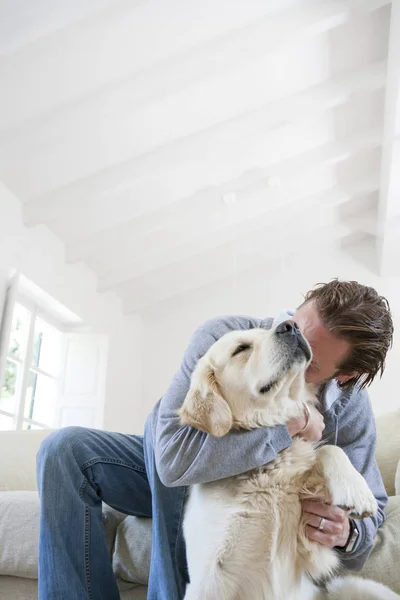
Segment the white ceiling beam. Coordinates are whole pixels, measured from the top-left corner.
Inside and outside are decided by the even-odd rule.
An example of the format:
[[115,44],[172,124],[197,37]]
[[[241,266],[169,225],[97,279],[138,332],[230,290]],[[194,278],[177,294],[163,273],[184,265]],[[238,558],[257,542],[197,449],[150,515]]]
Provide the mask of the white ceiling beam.
[[400,238],[398,225],[400,217],[400,3],[396,1],[392,3],[389,42],[386,94],[384,122],[384,128],[381,173],[379,224],[378,251],[380,274],[384,276],[400,276]]
[[[357,116],[372,102],[369,93],[384,88],[386,65],[380,61],[360,71],[274,103],[268,103],[259,109],[196,134],[176,141],[148,155],[127,162],[41,197],[32,200],[26,204],[24,214],[25,223],[29,226],[45,222],[49,224],[59,221],[61,228],[55,232],[68,238],[68,227],[75,241],[91,235],[192,194],[206,185],[219,185],[225,180],[238,178],[244,171],[274,162],[279,154],[284,158],[291,152],[297,154],[300,144],[306,145],[304,150],[319,145],[318,136],[327,129],[327,122],[323,122],[324,113],[329,110],[339,111],[354,106],[355,115],[349,114],[349,123],[356,123]],[[112,213],[106,209],[110,203],[112,207]]]
[[[182,256],[191,257],[207,252],[212,248],[218,253],[220,247],[230,243],[234,239],[241,244],[241,239],[249,235],[259,236],[274,231],[281,232],[282,223],[285,224],[285,240],[287,231],[291,226],[295,231],[312,222],[314,227],[323,227],[328,217],[342,204],[351,201],[354,196],[367,195],[377,191],[378,183],[377,181],[361,182],[351,190],[349,186],[344,192],[338,189],[327,189],[324,194],[318,193],[301,200],[293,197],[292,206],[288,203],[269,212],[240,221],[228,216],[225,224],[220,224],[220,229],[206,234],[192,227],[190,241],[165,248],[160,246],[157,251],[145,251],[140,259],[128,261],[122,258],[122,265],[115,262],[116,268],[106,275],[98,277],[98,291],[102,292],[112,290],[117,290],[129,286],[130,281],[144,275],[148,272],[153,272],[165,267],[172,263],[178,263]],[[345,225],[353,230],[363,231],[370,226],[370,221],[358,222],[354,218]]]
[[33,2],[29,0],[0,0],[0,56],[8,54],[28,44],[36,41],[41,37],[47,36],[95,13],[113,4],[116,0],[67,0],[37,0]]
[[377,237],[378,233],[378,224],[376,212],[376,209],[367,209],[362,212],[362,214],[348,218],[345,223],[352,231],[369,235]]
[[[319,17],[318,23],[304,28],[314,35],[307,43],[295,45],[296,35],[286,39],[287,43],[276,46],[272,55],[270,51],[259,51],[252,60],[235,62],[225,56],[224,75],[203,79],[196,84],[185,86],[172,95],[158,96],[156,102],[146,102],[140,107],[131,106],[130,95],[122,92],[111,98],[104,98],[77,110],[70,110],[66,103],[62,113],[24,125],[17,131],[12,131],[4,135],[0,143],[1,177],[17,196],[25,200],[48,192],[124,161],[149,153],[178,139],[190,136],[240,115],[245,111],[257,109],[265,103],[284,98],[309,86],[314,86],[326,79],[326,69],[332,53],[336,54],[340,40],[337,36],[331,43],[326,36],[314,36],[328,23],[340,20],[335,11],[335,18]],[[368,50],[363,43],[361,52],[350,54],[346,61],[342,59],[335,66],[336,73],[350,70],[353,63],[355,69],[363,65],[362,55],[366,63],[382,55],[381,32],[370,27],[362,20],[356,35],[369,40]],[[314,9],[325,14],[332,5],[337,12],[340,2],[327,3],[316,3]],[[346,29],[344,33],[346,45],[355,32]],[[26,97],[28,91],[21,89],[16,98]],[[42,98],[46,97],[44,81],[40,86]],[[288,78],[287,73],[289,65],[296,65]],[[350,12],[347,8],[340,16],[341,21]],[[261,39],[270,40],[269,33]],[[75,89],[75,82],[71,82],[70,88]],[[302,24],[300,16],[295,24]],[[135,86],[133,95],[138,94]]]
[[[275,1],[253,0],[244,3],[237,0],[210,0],[201,2],[185,0],[174,0],[142,3],[131,0],[113,2],[110,10],[99,14],[87,22],[80,22],[22,48],[12,56],[12,64],[0,65],[0,128],[8,128],[67,102],[73,102],[113,82],[117,82],[152,66],[159,60],[161,64],[169,57],[174,57],[210,40],[248,26],[255,26],[256,38],[261,19],[265,19],[265,39],[270,41],[270,46],[279,47],[283,40],[291,39],[297,42],[301,36],[318,34],[341,24],[350,18],[353,1],[329,1],[331,2],[284,0]],[[71,3],[67,2],[64,11],[66,21],[73,10],[67,8]],[[366,1],[363,4],[367,10],[377,8]],[[48,0],[40,0],[43,5],[55,3]],[[23,101],[28,93],[30,102]],[[39,78],[40,85],[33,85]],[[43,6],[39,5],[38,14]]]
[[[195,2],[187,0],[170,0],[144,3],[140,6],[129,1],[114,3],[114,9],[99,15],[86,23],[78,23],[46,39],[40,39],[28,47],[22,48],[12,56],[12,70],[0,64],[0,78],[2,93],[0,101],[0,124],[9,122],[9,126],[30,118],[60,104],[75,100],[111,82],[119,80],[187,49],[266,17],[276,7],[276,3],[254,0],[244,3],[237,1],[213,1]],[[31,86],[33,76],[37,79],[36,65],[46,64],[46,70],[41,72],[41,86]],[[30,103],[18,101],[20,93],[28,88],[31,92]],[[294,3],[282,2],[282,8]],[[271,23],[271,33],[273,36],[273,23]],[[339,8],[343,12],[343,1]]]

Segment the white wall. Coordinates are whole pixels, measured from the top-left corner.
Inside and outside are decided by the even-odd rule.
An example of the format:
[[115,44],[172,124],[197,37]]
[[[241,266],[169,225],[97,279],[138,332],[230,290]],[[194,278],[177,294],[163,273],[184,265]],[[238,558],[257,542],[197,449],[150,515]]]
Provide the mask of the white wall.
[[130,433],[141,433],[143,425],[142,412],[142,327],[140,318],[134,315],[129,317],[122,317],[111,327],[109,335],[108,372],[106,387],[106,399],[104,423],[105,429]]
[[108,294],[98,294],[96,290],[96,280],[92,272],[82,265],[69,265],[65,264],[63,244],[45,227],[26,228],[22,222],[20,202],[0,183],[0,274],[5,273],[10,267],[20,270],[25,276],[82,319],[88,331],[107,335],[109,340],[106,388],[104,411],[104,428],[132,432],[140,430],[141,420],[136,417],[140,411],[140,391],[141,369],[139,352],[141,331],[140,319],[135,315],[127,317],[122,314],[119,300],[115,296]]
[[[336,277],[343,279],[356,279],[361,283],[373,286],[391,302],[395,325],[400,331],[400,281],[395,279],[382,279],[367,269],[346,252],[332,249],[324,253],[316,247],[314,255],[293,257],[273,266],[265,264],[265,269],[253,270],[182,295],[141,311],[140,315],[143,321],[143,369],[142,373],[143,419],[166,389],[173,374],[178,367],[191,334],[207,318],[223,314],[247,314],[261,317],[272,316],[283,308],[295,307],[301,303],[303,294],[316,283]],[[388,357],[386,372],[382,380],[374,383],[370,390],[373,406],[376,414],[400,408],[400,391],[396,381],[400,359],[400,344],[398,341]]]

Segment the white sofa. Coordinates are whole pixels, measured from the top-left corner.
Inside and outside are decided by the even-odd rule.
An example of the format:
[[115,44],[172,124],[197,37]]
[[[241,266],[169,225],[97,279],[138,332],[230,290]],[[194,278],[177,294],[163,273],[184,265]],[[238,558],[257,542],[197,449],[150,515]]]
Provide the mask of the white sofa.
[[[39,506],[35,478],[35,456],[41,441],[49,432],[0,432],[0,600],[32,600],[37,598],[37,547],[39,523]],[[398,567],[400,563],[400,489],[395,490],[395,479],[400,457],[400,411],[381,417],[377,420],[378,436],[377,458],[390,500],[386,511],[387,520],[378,533],[373,551],[361,574],[384,583],[400,594],[400,573]],[[105,530],[110,555],[121,592],[121,600],[145,600],[151,548],[151,520],[124,516],[105,506],[103,511]]]

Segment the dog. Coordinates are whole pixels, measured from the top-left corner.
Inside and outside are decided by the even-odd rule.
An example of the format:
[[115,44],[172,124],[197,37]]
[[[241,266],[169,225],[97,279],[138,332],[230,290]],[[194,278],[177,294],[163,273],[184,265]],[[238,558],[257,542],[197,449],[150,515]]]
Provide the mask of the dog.
[[[183,526],[190,580],[184,600],[400,600],[400,596],[380,584],[354,577],[334,578],[340,565],[337,552],[306,538],[301,503],[305,498],[322,498],[327,502],[342,507],[350,518],[361,519],[377,512],[377,502],[363,477],[355,470],[343,450],[335,446],[312,443],[296,436],[291,446],[282,452],[270,463],[246,473],[221,480],[192,486],[185,509]],[[315,390],[306,384],[304,375],[312,355],[310,347],[293,322],[288,321],[273,330],[256,329],[230,332],[219,339],[199,361],[192,375],[190,389],[179,412],[181,422],[218,437],[225,435],[232,430],[246,430],[283,424],[305,412],[304,405],[317,403]]]

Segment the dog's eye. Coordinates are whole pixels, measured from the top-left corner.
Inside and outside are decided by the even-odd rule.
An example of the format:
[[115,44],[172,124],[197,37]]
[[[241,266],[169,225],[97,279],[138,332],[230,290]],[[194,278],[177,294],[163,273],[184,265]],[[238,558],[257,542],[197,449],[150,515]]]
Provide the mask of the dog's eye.
[[232,354],[232,358],[240,353],[248,350],[251,349],[251,346],[252,345],[243,343],[244,344],[241,344],[236,348]]
[[275,381],[273,381],[263,386],[259,391],[260,394],[265,394],[269,392],[275,385],[277,382]]

